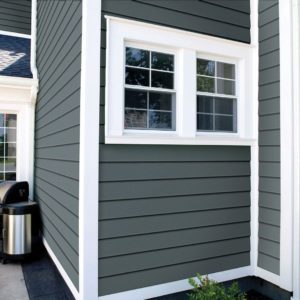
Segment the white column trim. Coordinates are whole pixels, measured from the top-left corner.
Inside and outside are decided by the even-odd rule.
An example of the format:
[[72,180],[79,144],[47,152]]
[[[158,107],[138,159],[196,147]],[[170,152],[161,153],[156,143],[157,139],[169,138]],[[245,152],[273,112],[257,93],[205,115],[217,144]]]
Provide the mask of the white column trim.
[[292,13],[291,0],[279,0],[279,22],[280,44],[280,151],[280,156],[281,162],[280,166],[281,174],[281,192],[280,237],[280,287],[290,291],[292,290],[293,238],[293,83],[292,38]]
[[98,299],[98,186],[99,152],[99,129],[100,99],[100,45],[101,23],[101,1],[87,1],[82,1],[82,42],[81,65],[81,83],[80,106],[80,152],[79,175],[79,295],[78,299],[83,300],[94,300]]
[[34,102],[32,98],[32,88],[34,84],[34,79],[28,79],[4,76],[0,76],[0,110],[1,112],[17,114],[17,147],[16,151],[17,169],[16,171],[17,175],[16,181],[29,181],[29,197],[33,199],[33,154],[32,154],[34,146],[34,132],[31,125],[32,120],[34,120]]
[[250,257],[250,262],[252,270],[252,274],[254,275],[256,271],[258,254],[258,230],[259,226],[258,222],[259,206],[259,157],[258,134],[258,124],[259,120],[258,115],[258,104],[259,82],[259,52],[258,48],[259,42],[258,35],[259,37],[258,20],[258,0],[250,0],[251,14],[251,44],[253,48],[253,55],[252,59],[254,68],[253,77],[253,100],[255,100],[254,106],[253,129],[255,140],[251,148],[251,229],[250,244],[251,248]]
[[300,184],[299,186],[300,178],[300,107],[299,103],[300,97],[300,90],[299,86],[300,82],[300,32],[299,28],[300,22],[300,0],[292,0],[293,22],[293,92],[294,130],[293,134],[294,142],[294,156],[293,154],[294,162],[294,224],[293,247],[293,300],[300,300],[300,230],[300,222],[299,218],[300,212]]

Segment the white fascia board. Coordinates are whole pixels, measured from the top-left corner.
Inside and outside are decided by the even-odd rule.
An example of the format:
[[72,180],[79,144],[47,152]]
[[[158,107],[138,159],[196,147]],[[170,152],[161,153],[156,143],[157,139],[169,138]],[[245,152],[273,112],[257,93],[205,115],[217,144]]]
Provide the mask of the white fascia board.
[[29,34],[25,34],[13,32],[8,31],[0,30],[0,35],[4,35],[9,36],[23,38],[30,39],[31,37],[31,35]]
[[101,1],[82,1],[82,41],[81,64],[80,116],[80,146],[79,179],[79,294],[78,299],[83,300],[94,300],[98,299],[98,216],[99,160],[99,126],[100,122],[99,118],[100,110],[100,59],[101,11]]
[[[113,294],[99,297],[99,300],[140,300],[152,298],[166,295],[184,291],[191,290],[192,288],[188,282],[188,278],[183,280],[181,280],[142,288],[123,292]],[[209,274],[209,278],[219,282],[222,282],[236,279],[252,275],[250,266],[240,268]],[[193,279],[197,281],[197,277]]]
[[292,24],[292,4],[291,0],[279,0],[279,24],[280,46],[280,133],[280,153],[281,187],[280,224],[280,287],[292,292],[293,256],[293,163],[293,79]]
[[0,84],[3,86],[5,86],[17,88],[31,88],[35,81],[33,78],[26,78],[11,76],[0,76]]

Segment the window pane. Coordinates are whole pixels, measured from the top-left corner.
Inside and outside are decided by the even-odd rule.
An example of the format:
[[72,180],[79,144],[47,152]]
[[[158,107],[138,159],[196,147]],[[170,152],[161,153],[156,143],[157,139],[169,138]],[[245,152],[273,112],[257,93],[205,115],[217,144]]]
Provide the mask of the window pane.
[[17,115],[15,114],[6,114],[6,127],[12,127],[16,128],[17,119]]
[[4,154],[5,147],[5,144],[4,143],[0,143],[0,156],[2,157],[6,156]]
[[215,74],[215,62],[213,61],[205,60],[201,59],[197,59],[197,74],[202,75],[214,76]]
[[197,130],[213,130],[213,115],[209,114],[197,114]]
[[211,93],[215,92],[214,82],[214,78],[211,78],[198,76],[197,79],[197,91],[205,92],[209,92]]
[[5,114],[0,114],[0,127],[5,127]]
[[16,129],[6,129],[6,138],[7,140],[5,141],[10,142],[16,142]]
[[4,158],[0,158],[0,172],[3,172],[4,170],[4,165],[5,163]]
[[197,96],[197,112],[213,113],[213,97],[201,96]]
[[174,70],[174,56],[172,55],[155,52],[152,52],[152,68],[161,70],[172,71]]
[[126,47],[126,65],[141,67],[149,68],[149,51],[142,50],[134,48]]
[[4,142],[5,140],[4,128],[0,128],[0,142]]
[[229,64],[225,63],[217,62],[217,77],[220,77],[230,79],[235,79],[235,65],[231,64]]
[[156,110],[167,110],[171,111],[172,109],[172,94],[164,93],[151,92],[150,94],[149,101],[149,109]]
[[215,130],[222,131],[233,131],[233,117],[231,116],[224,116],[216,115],[215,118]]
[[5,143],[5,149],[6,147],[5,152],[6,150],[5,155],[6,156],[16,156],[16,143]]
[[174,74],[172,73],[168,73],[156,71],[152,71],[151,75],[152,77],[152,81],[151,86],[154,87],[165,88],[169,89],[173,89],[173,80]]
[[126,69],[125,80],[126,84],[135,85],[145,86],[149,86],[149,70],[138,69],[126,67]]
[[144,129],[142,128],[147,128],[147,111],[142,111],[130,109],[126,109],[125,112],[125,122],[124,127],[127,128],[139,128]]
[[16,180],[16,173],[7,173],[3,174],[5,175],[5,180],[14,181]]
[[154,129],[156,128],[161,129],[172,129],[172,113],[165,112],[161,112],[149,111],[149,128]]
[[233,115],[233,111],[234,99],[220,98],[215,98],[215,113],[224,114],[229,114]]
[[220,94],[231,95],[235,95],[235,81],[227,80],[217,79],[217,87],[218,91],[216,91]]
[[125,107],[128,108],[134,108],[147,109],[147,92],[134,90],[126,89],[125,92]]
[[14,171],[15,173],[16,169],[16,158],[6,158],[5,161],[5,171]]

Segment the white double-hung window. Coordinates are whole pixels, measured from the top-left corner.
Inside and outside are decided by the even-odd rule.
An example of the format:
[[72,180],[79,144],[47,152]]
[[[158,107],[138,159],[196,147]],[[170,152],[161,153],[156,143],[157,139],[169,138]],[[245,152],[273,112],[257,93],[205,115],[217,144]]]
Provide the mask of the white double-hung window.
[[105,143],[126,144],[199,144],[245,145],[251,144],[255,137],[254,111],[257,96],[254,91],[255,67],[252,62],[253,50],[250,45],[154,25],[113,17],[107,17],[106,81],[105,110]]

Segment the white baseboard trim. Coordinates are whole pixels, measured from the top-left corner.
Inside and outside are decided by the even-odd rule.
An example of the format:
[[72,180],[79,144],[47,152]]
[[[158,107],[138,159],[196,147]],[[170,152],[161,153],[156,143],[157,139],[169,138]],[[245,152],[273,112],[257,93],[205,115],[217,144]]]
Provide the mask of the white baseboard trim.
[[[98,300],[142,300],[146,299],[175,293],[184,291],[192,289],[188,282],[188,279],[178,280],[180,281],[171,282],[143,288],[127,291],[113,294],[99,297]],[[213,279],[219,282],[221,282],[240,278],[253,275],[251,267],[247,265],[247,267],[238,268],[226,271],[209,274],[209,278]]]
[[44,237],[43,238],[43,243],[49,255],[53,261],[61,275],[65,281],[70,290],[75,298],[76,299],[80,298],[79,297],[79,293],[71,280],[61,264],[52,250]]

